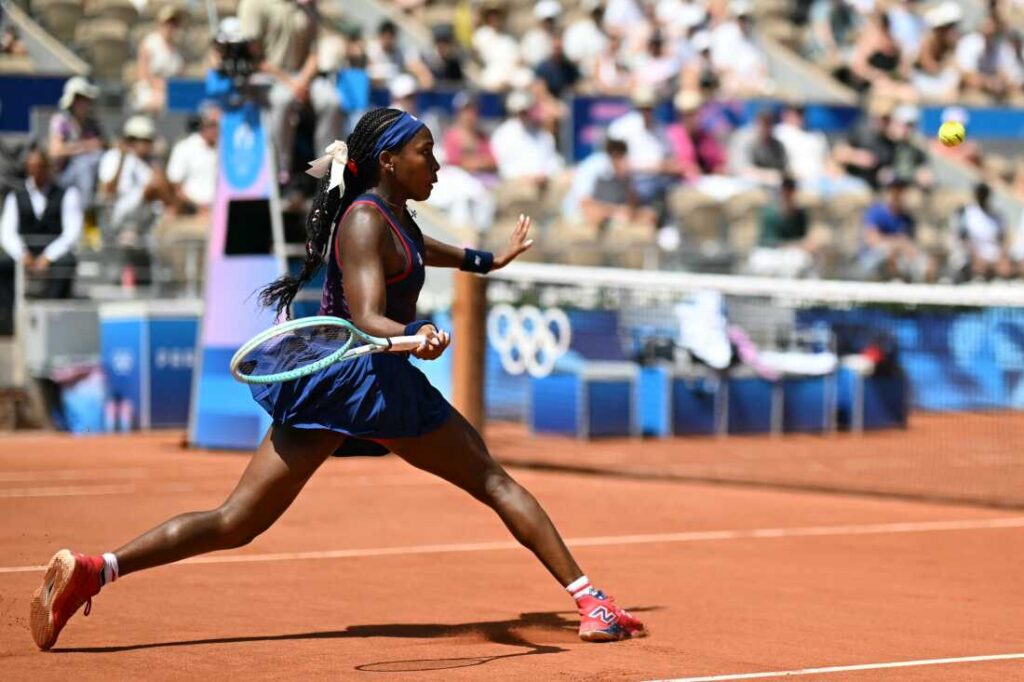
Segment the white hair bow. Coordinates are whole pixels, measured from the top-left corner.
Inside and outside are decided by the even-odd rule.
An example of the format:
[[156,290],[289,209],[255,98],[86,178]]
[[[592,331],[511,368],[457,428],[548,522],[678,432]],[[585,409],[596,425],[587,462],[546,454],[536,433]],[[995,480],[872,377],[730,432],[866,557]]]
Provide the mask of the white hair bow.
[[324,155],[309,163],[309,168],[305,171],[309,175],[321,179],[330,169],[330,178],[328,191],[339,186],[344,193],[345,186],[343,174],[348,160],[348,147],[344,141],[336,140],[326,147]]

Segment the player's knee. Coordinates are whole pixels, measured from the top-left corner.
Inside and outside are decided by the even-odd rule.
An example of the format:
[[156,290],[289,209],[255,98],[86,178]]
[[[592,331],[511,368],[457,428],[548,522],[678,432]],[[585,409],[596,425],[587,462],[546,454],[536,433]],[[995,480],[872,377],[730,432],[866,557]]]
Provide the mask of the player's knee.
[[518,484],[503,470],[498,469],[488,473],[485,477],[483,487],[483,493],[486,502],[492,506],[499,505],[506,502],[514,497],[519,489]]
[[235,508],[229,505],[225,505],[215,510],[219,540],[225,549],[241,547],[250,543],[266,528],[259,523],[253,514],[247,510]]

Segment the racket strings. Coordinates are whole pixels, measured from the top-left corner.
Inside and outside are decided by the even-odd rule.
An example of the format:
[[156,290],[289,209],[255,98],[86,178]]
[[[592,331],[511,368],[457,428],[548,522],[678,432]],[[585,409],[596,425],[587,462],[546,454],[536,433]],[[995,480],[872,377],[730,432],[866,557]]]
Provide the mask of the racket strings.
[[287,372],[311,365],[351,345],[353,338],[351,332],[344,327],[331,325],[322,325],[295,329],[272,337],[254,347],[242,358],[238,365],[238,371],[243,375],[252,377],[265,376]]

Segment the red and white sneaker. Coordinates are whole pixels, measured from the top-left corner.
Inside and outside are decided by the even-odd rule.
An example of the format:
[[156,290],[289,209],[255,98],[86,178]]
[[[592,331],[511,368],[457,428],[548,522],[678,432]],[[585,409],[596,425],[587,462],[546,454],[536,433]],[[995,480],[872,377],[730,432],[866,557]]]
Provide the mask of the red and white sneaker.
[[577,601],[581,618],[579,637],[585,642],[607,642],[647,636],[648,632],[642,622],[624,609],[615,605],[613,598],[607,596],[599,590],[591,588],[590,593],[583,596]]
[[30,624],[33,638],[40,650],[48,650],[54,645],[61,631],[69,619],[85,603],[84,615],[88,616],[91,610],[91,598],[99,592],[101,587],[101,577],[104,566],[103,557],[82,555],[65,549],[57,552],[48,563],[42,585],[34,592],[30,613]]

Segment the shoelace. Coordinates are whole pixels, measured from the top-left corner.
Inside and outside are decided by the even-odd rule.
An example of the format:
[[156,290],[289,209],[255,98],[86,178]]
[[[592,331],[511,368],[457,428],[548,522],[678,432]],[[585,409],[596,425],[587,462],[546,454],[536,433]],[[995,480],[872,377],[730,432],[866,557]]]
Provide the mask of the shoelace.
[[85,604],[85,608],[82,616],[89,616],[91,612],[92,605],[92,601],[91,597],[86,600]]

